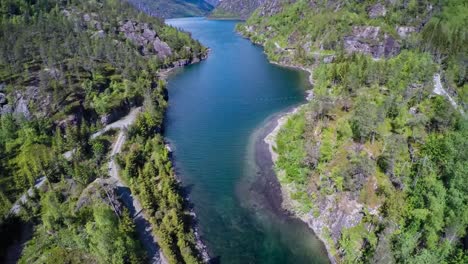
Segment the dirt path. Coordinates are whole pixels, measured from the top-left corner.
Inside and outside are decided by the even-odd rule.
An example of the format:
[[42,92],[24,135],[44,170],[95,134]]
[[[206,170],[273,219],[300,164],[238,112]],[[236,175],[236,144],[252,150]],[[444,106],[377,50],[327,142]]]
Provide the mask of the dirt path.
[[[119,174],[119,168],[115,161],[115,155],[120,153],[126,140],[126,136],[124,131],[120,131],[111,151],[111,158],[108,165],[110,177],[114,180],[117,187],[117,192],[124,204],[129,210],[134,221],[139,238],[147,252],[151,263],[160,263],[165,264],[167,262],[162,254],[162,252],[157,244],[157,240],[153,235],[151,225],[145,214],[142,212],[143,208],[137,198],[133,196],[130,189],[122,180]],[[130,124],[134,121],[126,123]]]
[[[138,114],[141,110],[141,107],[138,107],[131,110],[128,115],[117,121],[108,125],[102,129],[95,133],[91,135],[91,140],[103,134],[111,129],[122,129],[129,126],[135,121]],[[46,177],[41,177],[37,179],[35,185],[26,191],[13,205],[10,211],[11,214],[16,215],[18,214],[21,208],[21,204],[23,204],[27,202],[29,198],[33,194],[33,190],[41,188],[46,182]],[[123,133],[119,133],[119,136],[117,140],[118,144],[117,148],[114,147],[111,154],[112,156],[116,154],[114,151],[120,151],[125,141],[125,137],[120,135]],[[64,153],[63,157],[69,161],[74,153],[74,150],[71,150]]]

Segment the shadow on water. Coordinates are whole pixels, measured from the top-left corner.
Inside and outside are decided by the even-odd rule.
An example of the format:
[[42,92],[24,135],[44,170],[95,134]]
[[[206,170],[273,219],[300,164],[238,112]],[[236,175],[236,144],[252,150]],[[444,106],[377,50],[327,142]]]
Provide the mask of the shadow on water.
[[221,262],[221,258],[222,257],[218,256],[213,258],[209,261],[209,264],[220,264]]
[[0,263],[11,264],[17,263],[21,256],[23,250],[27,241],[31,240],[34,230],[34,224],[30,222],[23,221],[20,217],[15,216],[11,216],[4,220],[4,221],[0,227],[0,235],[1,239],[0,244]]

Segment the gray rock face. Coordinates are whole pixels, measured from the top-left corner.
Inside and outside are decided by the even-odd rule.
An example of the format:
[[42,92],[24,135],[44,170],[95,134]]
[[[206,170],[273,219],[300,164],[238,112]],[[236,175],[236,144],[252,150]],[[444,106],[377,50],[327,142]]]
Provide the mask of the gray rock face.
[[156,38],[153,42],[153,47],[154,49],[157,53],[160,58],[165,58],[171,55],[172,55],[172,53],[171,49],[168,44],[162,41],[157,37]]
[[344,38],[344,44],[345,50],[349,53],[353,53],[357,52],[371,55],[375,58],[390,57],[397,55],[400,51],[400,44],[394,38],[387,34],[381,34],[380,27],[366,26],[355,26],[351,35]]
[[387,11],[386,7],[382,4],[380,3],[378,3],[374,5],[369,9],[368,14],[370,18],[375,18],[382,17],[386,15]]
[[402,38],[406,38],[407,37],[412,33],[416,32],[416,28],[415,27],[407,26],[399,26],[401,27],[397,27],[397,31],[398,35]]
[[[159,58],[164,59],[169,56],[172,55],[172,51],[168,44],[160,40],[157,34],[149,24],[145,23],[140,23],[132,21],[125,21],[127,22],[122,22],[119,30],[124,34],[125,38],[130,40],[134,44],[138,46],[144,55],[157,55]],[[149,48],[152,47],[152,49]]]
[[267,0],[269,1],[264,1],[264,3],[259,7],[259,11],[261,16],[272,16],[282,11],[285,4],[291,4],[297,1],[298,0],[277,1],[279,0]]
[[190,62],[188,59],[183,59],[176,61],[172,63],[173,65],[173,67],[182,67],[187,65],[191,63]]
[[363,206],[346,193],[340,197],[333,195],[327,196],[322,199],[317,206],[320,213],[318,217],[309,217],[309,221],[308,224],[312,226],[314,230],[318,230],[323,232],[329,231],[331,236],[335,243],[340,239],[341,231],[346,228],[350,228],[355,226],[361,222],[363,216],[361,213]]
[[14,110],[14,114],[16,115],[23,116],[27,119],[29,119],[31,116],[28,106],[28,102],[24,97],[20,97],[15,104]]
[[6,84],[4,83],[0,83],[0,92],[4,92],[6,89]]
[[6,104],[7,102],[6,95],[2,93],[0,93],[0,106]]
[[4,106],[0,108],[0,115],[7,114],[11,114],[13,111],[12,107],[10,106],[12,105],[4,105]]

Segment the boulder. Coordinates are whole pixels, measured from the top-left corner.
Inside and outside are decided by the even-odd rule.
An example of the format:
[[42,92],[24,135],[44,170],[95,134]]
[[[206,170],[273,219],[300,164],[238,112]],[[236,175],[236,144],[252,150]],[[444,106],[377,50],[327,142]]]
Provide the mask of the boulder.
[[412,33],[416,32],[416,28],[415,27],[407,26],[399,26],[398,28],[397,26],[397,31],[398,35],[402,38],[406,38],[407,37]]
[[386,7],[382,4],[381,3],[377,3],[369,8],[368,13],[369,17],[371,18],[375,18],[382,17],[386,15],[387,11]]
[[28,106],[28,102],[24,97],[20,97],[18,101],[16,103],[14,109],[14,114],[17,115],[23,116],[27,119],[29,119],[31,116]]
[[171,55],[172,53],[171,49],[168,44],[162,41],[158,38],[156,38],[153,42],[153,47],[159,58],[163,59]]
[[88,14],[84,14],[83,16],[83,20],[86,22],[90,22],[91,20],[91,16]]
[[323,63],[331,63],[335,60],[335,56],[334,55],[331,55],[323,57]]

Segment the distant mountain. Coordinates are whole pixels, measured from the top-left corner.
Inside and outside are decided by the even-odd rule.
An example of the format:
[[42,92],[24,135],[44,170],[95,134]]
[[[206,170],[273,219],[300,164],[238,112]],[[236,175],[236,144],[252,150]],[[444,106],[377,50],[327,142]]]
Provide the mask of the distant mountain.
[[129,0],[130,4],[131,3],[148,14],[164,18],[188,17],[193,16],[204,16],[211,12],[217,4],[219,0]]
[[210,16],[214,18],[235,18],[244,20],[250,17],[255,10],[260,6],[267,2],[272,2],[272,0],[221,0],[218,5],[215,9]]

